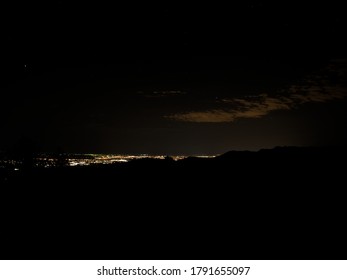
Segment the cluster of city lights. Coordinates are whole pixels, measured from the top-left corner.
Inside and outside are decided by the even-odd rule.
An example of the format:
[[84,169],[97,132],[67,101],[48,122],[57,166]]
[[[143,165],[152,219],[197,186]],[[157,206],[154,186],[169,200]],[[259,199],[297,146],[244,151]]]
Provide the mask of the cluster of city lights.
[[[105,154],[79,154],[73,155],[69,154],[71,155],[66,156],[66,162],[68,166],[79,166],[100,165],[104,165],[116,163],[124,163],[128,162],[132,160],[143,159],[157,159],[161,160],[168,159],[175,161],[181,160],[187,158],[188,156],[179,155],[177,156],[151,155],[146,154],[134,155]],[[35,159],[34,166],[39,167],[50,167],[55,166],[55,159],[48,156],[47,157],[43,155]],[[21,163],[17,160],[8,159],[0,161],[0,168],[6,168],[6,166],[12,166],[15,170],[19,170]],[[200,155],[193,157],[202,158],[212,158],[216,156],[208,156]]]
[[[98,164],[104,164],[121,163],[128,162],[135,159],[143,159],[147,158],[152,159],[165,159],[166,157],[167,156],[159,155],[150,155],[146,154],[136,155],[124,155],[102,154],[88,154],[86,158],[73,158],[69,159],[69,165],[72,166],[82,166]],[[180,160],[185,158],[188,156],[169,156],[175,161]],[[211,157],[209,156],[197,156],[200,157]]]

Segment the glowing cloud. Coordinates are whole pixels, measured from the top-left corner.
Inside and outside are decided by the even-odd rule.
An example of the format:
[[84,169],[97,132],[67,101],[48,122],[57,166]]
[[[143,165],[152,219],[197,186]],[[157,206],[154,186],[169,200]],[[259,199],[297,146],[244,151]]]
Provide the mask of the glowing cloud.
[[[221,99],[221,102],[225,104],[225,109],[212,109],[204,111],[194,111],[179,113],[167,116],[165,118],[178,121],[204,123],[216,123],[231,122],[241,118],[260,118],[265,116],[274,111],[283,110],[290,110],[296,108],[302,104],[309,103],[321,103],[341,99],[347,97],[347,88],[341,84],[332,85],[326,80],[319,76],[308,79],[304,85],[292,85],[286,92],[286,96],[270,96],[266,94],[244,98]],[[343,78],[346,72],[338,68],[329,65],[328,71],[334,73]]]

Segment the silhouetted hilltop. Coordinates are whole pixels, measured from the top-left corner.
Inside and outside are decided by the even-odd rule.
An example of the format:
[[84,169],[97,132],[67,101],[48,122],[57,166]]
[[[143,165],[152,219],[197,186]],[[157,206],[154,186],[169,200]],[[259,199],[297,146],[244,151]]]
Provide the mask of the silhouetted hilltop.
[[268,156],[280,156],[284,157],[291,156],[305,156],[305,157],[322,155],[333,156],[333,155],[337,156],[340,154],[346,154],[346,149],[342,147],[303,147],[287,146],[282,147],[276,147],[272,149],[262,149],[258,151],[253,152],[249,151],[230,151],[216,157],[218,159],[230,159],[242,157],[255,156],[263,157]]

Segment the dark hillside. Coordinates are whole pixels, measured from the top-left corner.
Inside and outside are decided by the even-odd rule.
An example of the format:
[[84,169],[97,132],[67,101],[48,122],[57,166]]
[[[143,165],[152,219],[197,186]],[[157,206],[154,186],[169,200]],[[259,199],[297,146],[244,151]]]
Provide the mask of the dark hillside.
[[346,257],[343,219],[345,211],[344,194],[346,182],[344,161],[347,151],[333,148],[302,148],[286,147],[256,152],[229,152],[213,159],[188,158],[181,161],[144,159],[120,164],[79,167],[39,168],[24,172],[10,172],[2,169],[2,203],[3,229],[1,234],[5,244],[1,251],[2,256],[8,258],[92,258],[131,258],[212,258],[251,259],[266,258],[275,259],[300,258],[321,259]]

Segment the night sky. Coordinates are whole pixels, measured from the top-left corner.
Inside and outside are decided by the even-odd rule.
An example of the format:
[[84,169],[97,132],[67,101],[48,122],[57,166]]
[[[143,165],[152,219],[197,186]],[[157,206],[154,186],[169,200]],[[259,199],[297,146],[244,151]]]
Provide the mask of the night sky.
[[176,3],[155,5],[131,3],[126,6],[117,3],[112,5],[100,2],[75,4],[62,1],[47,1],[50,3],[12,3],[2,8],[1,31],[0,121],[1,125],[0,150],[9,148],[23,137],[31,138],[40,145],[42,151],[52,152],[59,147],[67,152],[78,153],[170,154],[177,155],[219,154],[231,150],[255,150],[280,146],[311,146],[342,145],[347,141],[346,90],[347,47],[345,42],[346,22],[343,5],[330,2],[310,5],[291,1],[278,1],[277,5],[262,1],[235,1],[227,4],[201,3],[190,6]]

